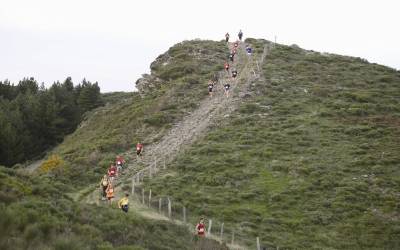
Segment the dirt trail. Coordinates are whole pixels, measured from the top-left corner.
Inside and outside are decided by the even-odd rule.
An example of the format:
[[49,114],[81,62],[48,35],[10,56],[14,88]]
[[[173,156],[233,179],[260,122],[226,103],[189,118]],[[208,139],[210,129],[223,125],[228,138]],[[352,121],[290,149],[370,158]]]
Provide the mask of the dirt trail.
[[[248,56],[245,51],[245,44],[240,42],[240,47],[234,63],[231,68],[236,68],[238,72],[238,77],[231,85],[230,96],[226,97],[224,93],[223,86],[225,82],[230,80],[228,75],[225,71],[219,72],[219,79],[212,98],[208,97],[201,101],[198,108],[173,127],[160,141],[152,145],[146,145],[143,158],[138,162],[133,155],[134,153],[130,151],[123,154],[129,163],[121,176],[115,182],[115,200],[119,199],[123,193],[121,189],[121,183],[129,181],[137,174],[148,175],[151,170],[151,165],[154,164],[154,159],[162,159],[168,162],[173,160],[177,155],[194,142],[201,136],[205,135],[208,127],[228,115],[237,108],[240,101],[241,96],[245,94],[251,83],[257,80],[260,76],[260,72],[256,73],[257,69],[257,62],[252,56]],[[147,207],[142,205],[137,199],[130,199],[130,209],[138,213],[147,218],[159,220],[170,220],[168,218]],[[99,191],[97,187],[92,186],[78,194],[73,195],[75,200],[79,200],[90,203],[99,203]],[[270,48],[266,46],[258,62],[261,65]],[[245,247],[230,245],[229,249],[246,249]],[[181,221],[173,220],[178,224],[184,224]]]

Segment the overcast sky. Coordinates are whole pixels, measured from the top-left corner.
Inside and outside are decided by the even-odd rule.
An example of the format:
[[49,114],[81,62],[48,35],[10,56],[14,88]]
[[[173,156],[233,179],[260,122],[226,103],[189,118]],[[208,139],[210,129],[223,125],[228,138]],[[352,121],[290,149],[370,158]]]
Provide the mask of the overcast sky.
[[304,48],[365,58],[369,61],[400,69],[400,1],[396,0],[278,0],[249,0],[243,1],[227,0],[148,0],[144,1],[124,0],[0,0],[0,80],[8,79],[15,83],[24,77],[33,77],[48,86],[57,80],[62,81],[70,75],[75,83],[79,83],[84,77],[91,81],[98,81],[102,92],[117,91],[132,91],[136,80],[144,73],[149,73],[149,64],[160,54],[176,43],[183,40],[199,38],[203,39],[222,40],[226,31],[236,36],[239,29],[243,30],[245,37],[265,38],[272,41],[276,35],[278,42],[286,44],[296,44]]

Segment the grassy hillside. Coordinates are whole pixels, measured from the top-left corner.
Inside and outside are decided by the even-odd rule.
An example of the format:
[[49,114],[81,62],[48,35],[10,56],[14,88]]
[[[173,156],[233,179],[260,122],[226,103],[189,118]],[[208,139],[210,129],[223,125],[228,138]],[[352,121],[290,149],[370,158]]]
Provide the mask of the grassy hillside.
[[[254,245],[256,236],[260,236],[262,244],[291,248],[308,249],[312,248],[335,249],[400,249],[400,139],[400,72],[386,67],[369,63],[363,59],[306,51],[295,46],[278,45],[270,54],[262,66],[264,77],[250,89],[251,97],[244,99],[239,111],[224,120],[220,126],[212,128],[206,136],[181,155],[172,165],[167,174],[160,175],[146,184],[155,194],[172,196],[175,201],[183,203],[192,213],[233,223],[225,228],[236,226],[237,233]],[[262,47],[263,40],[251,40],[252,43]]]
[[[146,219],[133,212],[126,215],[114,208],[83,204],[73,201],[70,194],[76,193],[93,184],[99,182],[110,162],[114,160],[116,155],[129,149],[139,140],[147,144],[158,141],[169,128],[197,106],[200,100],[207,96],[207,82],[215,72],[221,69],[226,55],[226,43],[209,41],[187,41],[173,46],[164,54],[159,56],[151,65],[152,75],[144,78],[150,85],[141,93],[111,93],[103,95],[106,105],[87,113],[85,118],[76,131],[67,137],[59,146],[49,153],[42,166],[32,175],[28,175],[26,171],[0,168],[0,243],[0,249],[156,249],[193,249],[196,243],[186,227],[167,222]],[[206,244],[214,245],[216,249],[226,249],[212,241],[206,240]]]
[[194,243],[191,235],[186,228],[166,222],[145,219],[134,213],[125,214],[114,208],[84,205],[73,202],[64,194],[67,187],[57,182],[52,181],[46,177],[39,177],[33,178],[17,171],[0,167],[0,249],[96,249],[193,249]]
[[51,154],[58,154],[66,162],[57,178],[65,182],[72,182],[76,185],[83,186],[98,181],[116,155],[132,148],[139,141],[149,144],[155,142],[176,122],[195,108],[201,99],[207,96],[206,83],[215,72],[223,67],[223,62],[226,57],[226,46],[223,42],[203,41],[186,41],[171,47],[166,53],[159,56],[151,65],[152,74],[148,85],[153,87],[145,90],[146,95],[142,96],[138,93],[124,94],[109,94],[104,97],[108,104],[87,114],[85,119],[74,133],[66,138]]

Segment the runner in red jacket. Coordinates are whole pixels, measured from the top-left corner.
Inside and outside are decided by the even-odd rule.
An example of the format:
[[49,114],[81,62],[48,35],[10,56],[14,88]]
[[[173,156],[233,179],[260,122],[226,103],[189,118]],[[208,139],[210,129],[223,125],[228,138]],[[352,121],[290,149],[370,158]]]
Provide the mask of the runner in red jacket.
[[139,141],[136,145],[136,150],[137,156],[141,156],[143,151],[143,143],[142,145]]
[[229,67],[230,67],[228,62],[225,62],[224,64],[224,68],[228,73],[229,71]]
[[113,163],[108,170],[108,175],[111,181],[113,181],[115,176],[117,175],[117,169],[115,165]]
[[117,169],[118,175],[122,170],[123,166],[125,163],[125,161],[122,156],[118,155],[116,158],[115,162]]
[[199,222],[196,226],[196,231],[198,236],[203,237],[205,236],[205,232],[206,228],[205,227],[204,220],[202,217]]

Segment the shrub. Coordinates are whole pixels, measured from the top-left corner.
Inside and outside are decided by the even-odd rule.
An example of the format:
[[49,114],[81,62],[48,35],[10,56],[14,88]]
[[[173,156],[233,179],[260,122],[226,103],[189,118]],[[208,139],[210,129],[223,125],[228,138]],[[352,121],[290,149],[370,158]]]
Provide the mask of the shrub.
[[51,155],[47,160],[43,162],[41,166],[39,167],[39,171],[42,173],[48,173],[62,167],[64,163],[64,162],[60,157],[59,155]]

